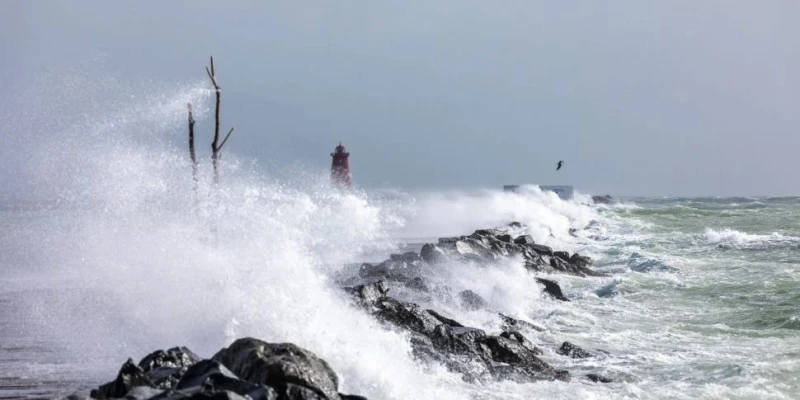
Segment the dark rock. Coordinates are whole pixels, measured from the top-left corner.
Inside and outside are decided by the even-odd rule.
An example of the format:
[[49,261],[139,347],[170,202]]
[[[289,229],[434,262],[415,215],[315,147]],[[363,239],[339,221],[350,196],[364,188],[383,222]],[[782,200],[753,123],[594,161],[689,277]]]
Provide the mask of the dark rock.
[[499,315],[503,321],[504,329],[508,331],[515,331],[522,328],[529,329],[537,331],[545,331],[545,329],[541,327],[531,323],[513,318],[500,313]]
[[145,371],[160,367],[168,367],[172,368],[181,367],[190,367],[202,359],[186,347],[175,347],[167,350],[158,350],[146,356],[139,362],[139,366]]
[[459,297],[461,302],[462,307],[469,310],[476,310],[487,307],[486,301],[482,297],[476,293],[470,290],[466,290],[459,293]]
[[422,246],[420,253],[421,258],[427,263],[431,264],[435,264],[448,261],[448,256],[442,249],[437,246],[429,243]]
[[553,249],[547,246],[536,244],[530,244],[532,245],[527,245],[531,248],[537,253],[541,255],[548,256],[553,256]]
[[575,237],[577,237],[577,229],[573,228],[570,228],[568,231],[569,235]]
[[576,346],[569,342],[564,342],[560,348],[556,352],[559,354],[573,358],[586,358],[593,357],[593,355],[577,346]]
[[474,354],[480,356],[484,355],[480,343],[486,336],[485,332],[480,329],[468,327],[453,327],[449,325],[441,324],[435,328],[433,333],[430,337],[435,348],[446,353],[459,354]]
[[198,393],[185,398],[191,400],[248,400],[248,398],[229,391],[223,391],[219,392],[215,392],[209,393],[204,392]]
[[165,351],[163,350],[158,350],[144,357],[139,363],[140,368],[147,373],[148,377],[157,389],[169,389],[174,388],[188,368],[199,361],[200,357],[195,354],[185,347],[175,347]]
[[425,292],[429,292],[429,288],[422,277],[415,277],[405,282],[405,287],[415,290]]
[[531,245],[535,244],[533,239],[532,236],[528,235],[522,235],[524,236],[520,236],[515,239],[514,238],[514,243],[520,245]]
[[513,222],[512,222],[507,225],[509,228],[513,228],[520,229],[525,227],[525,225],[519,222],[515,221]]
[[613,380],[609,378],[597,374],[591,373],[586,375],[587,378],[594,382],[605,383],[609,383],[613,382]]
[[385,298],[389,290],[388,287],[384,281],[378,281],[372,283],[350,288],[346,288],[344,289],[352,294],[364,304],[372,305]]
[[562,251],[555,251],[553,254],[554,256],[559,258],[563,260],[564,261],[569,262],[570,258],[570,256],[568,252]]
[[607,194],[608,195],[594,195],[593,194],[592,199],[595,204],[611,204],[615,202],[615,201],[611,196]]
[[427,312],[442,323],[448,325],[452,327],[463,327],[463,325],[456,321],[452,319],[445,317],[438,313],[432,310],[426,310]]
[[535,353],[521,343],[515,340],[496,336],[486,337],[483,342],[491,352],[491,360],[498,362],[502,362],[514,365],[522,365],[530,367],[532,366],[543,371],[547,371],[551,369],[549,365],[537,357]]
[[479,229],[474,232],[473,235],[485,237],[494,237],[503,233],[502,231],[495,229]]
[[534,345],[518,331],[505,331],[500,334],[500,337],[516,341],[521,344],[536,355],[542,355],[543,351]]
[[563,301],[569,301],[569,299],[564,296],[559,284],[551,280],[540,278],[536,278],[536,281],[544,286],[544,292],[556,299]]
[[422,258],[415,252],[412,251],[401,254],[390,254],[390,260],[403,261],[408,263],[412,263],[416,261],[422,261]]
[[140,386],[155,387],[142,368],[137,365],[129,358],[123,365],[120,370],[116,379],[99,387],[91,391],[90,396],[95,399],[123,398],[133,387]]
[[569,260],[568,260],[570,264],[574,265],[580,268],[588,267],[592,262],[591,258],[586,256],[582,256],[578,253],[574,253],[570,258]]
[[341,394],[340,392],[340,398],[343,400],[369,400],[365,397],[356,395],[351,395]]
[[291,343],[268,343],[254,338],[246,338],[237,340],[227,348],[220,350],[212,359],[219,362],[241,378],[252,383],[270,386],[275,389],[280,398],[299,398],[292,394],[296,392],[311,391],[322,399],[338,400],[338,378],[327,362],[319,358],[314,354]]
[[595,275],[599,275],[590,270],[586,268],[581,268],[577,266],[570,264],[566,261],[559,257],[550,257],[550,266],[553,270],[564,273],[580,276],[586,276],[588,272],[588,274]]
[[[443,364],[451,371],[461,374],[467,382],[478,382],[488,379],[509,379],[521,382],[543,379],[569,379],[568,375],[563,375],[536,357],[538,350],[520,335],[522,341],[496,336],[488,336],[483,330],[464,326],[456,321],[441,315],[432,310],[425,310],[413,303],[402,302],[390,297],[384,297],[375,302],[369,310],[380,320],[410,331],[413,354],[418,360]],[[361,293],[371,291],[363,288],[357,287],[352,289],[351,293]],[[522,327],[522,322],[506,317],[506,320]],[[499,365],[512,363],[513,365]]]
[[511,235],[507,234],[497,235],[497,239],[503,242],[510,243],[514,242],[513,241],[513,239]]
[[403,282],[407,281],[409,279],[407,275],[412,275],[417,272],[421,261],[408,262],[396,259],[394,260],[387,260],[377,265],[365,263],[360,266],[359,275],[363,278],[380,278],[394,281]]
[[144,400],[153,398],[158,396],[162,394],[163,390],[155,388],[144,386],[137,386],[130,389],[124,398],[127,400]]
[[443,324],[440,320],[426,310],[413,303],[404,303],[388,297],[379,302],[376,306],[375,314],[379,319],[410,330],[427,335],[432,334],[437,326]]
[[212,360],[203,360],[190,367],[189,368],[175,387],[176,390],[181,390],[193,387],[203,386],[208,379],[213,376],[220,376],[235,379],[239,378],[231,371],[219,362]]

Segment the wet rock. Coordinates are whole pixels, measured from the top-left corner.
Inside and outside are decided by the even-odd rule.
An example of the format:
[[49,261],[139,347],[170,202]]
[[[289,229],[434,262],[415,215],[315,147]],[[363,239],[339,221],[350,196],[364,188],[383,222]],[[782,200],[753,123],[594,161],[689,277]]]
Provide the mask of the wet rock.
[[159,398],[163,391],[164,390],[151,387],[143,386],[137,386],[130,389],[124,398],[127,400],[144,400],[146,399]]
[[123,397],[135,386],[155,387],[143,369],[137,365],[129,358],[122,366],[115,380],[107,383],[91,391],[90,396],[95,399],[102,399],[119,398]]
[[475,231],[473,235],[484,237],[494,237],[498,235],[503,234],[503,231],[496,229],[480,229]]
[[469,310],[476,310],[484,308],[488,305],[486,302],[481,296],[474,292],[470,290],[466,290],[459,293],[459,297],[462,307]]
[[240,378],[252,383],[267,385],[275,389],[279,397],[293,398],[307,391],[311,392],[323,399],[338,400],[338,377],[326,362],[312,353],[291,343],[270,343],[252,338],[244,338],[237,340],[228,347],[219,351],[212,359],[221,363]]
[[548,256],[553,256],[553,251],[550,247],[538,244],[529,244],[531,245],[527,245],[537,253],[541,255]]
[[609,383],[613,382],[613,380],[609,378],[597,374],[591,373],[586,375],[587,378],[593,382],[602,383]]
[[614,200],[610,195],[606,194],[607,195],[593,195],[592,198],[594,204],[611,204],[615,202],[615,198]]
[[343,400],[367,400],[367,398],[365,397],[360,396],[356,395],[352,395],[340,394],[340,398]]
[[539,364],[543,368],[550,368],[542,361],[535,357],[534,353],[526,348],[520,343],[514,340],[496,336],[490,337],[484,339],[484,343],[491,353],[492,360],[510,364]]
[[503,321],[503,329],[509,331],[515,331],[521,329],[528,329],[538,331],[545,331],[545,329],[532,323],[510,317],[501,313],[498,314]]
[[[487,335],[483,330],[464,326],[459,322],[441,315],[432,310],[426,310],[413,303],[404,302],[385,296],[374,301],[368,309],[381,321],[406,329],[411,333],[411,340],[414,356],[421,361],[441,363],[450,370],[461,374],[467,382],[477,382],[489,379],[508,379],[524,382],[542,379],[568,379],[568,375],[563,375],[536,357],[536,348],[526,344],[523,336],[522,341],[505,337]],[[350,290],[355,294],[377,292],[381,293],[380,289],[357,288]]]
[[429,288],[424,279],[420,277],[415,277],[405,282],[405,287],[415,290],[424,292],[428,292]]
[[165,351],[163,350],[158,350],[146,356],[139,362],[139,366],[145,371],[160,367],[168,367],[172,368],[179,367],[190,367],[202,359],[186,347],[174,347]]
[[587,267],[592,264],[592,260],[591,258],[586,256],[582,256],[578,253],[574,253],[570,258],[568,261],[569,263],[578,267],[581,268]]
[[536,281],[544,286],[544,292],[554,298],[558,300],[565,301],[569,301],[569,299],[564,296],[559,284],[551,280],[540,278],[536,278]]
[[513,239],[511,235],[507,234],[497,235],[497,239],[503,242],[510,243],[514,242],[513,241]]
[[433,310],[426,310],[427,312],[442,323],[448,325],[452,327],[463,327],[463,325],[459,323],[459,322],[449,318],[445,317]]
[[518,237],[514,239],[514,243],[520,245],[531,245],[535,244],[533,239],[532,236],[528,235],[524,235]]
[[415,252],[412,251],[401,254],[390,254],[390,260],[398,261],[402,261],[408,263],[412,263],[418,261],[422,261],[421,256]]
[[568,252],[562,251],[556,251],[552,254],[556,257],[566,262],[569,262],[570,260],[570,256]]
[[427,263],[431,264],[435,264],[444,262],[448,261],[448,257],[444,250],[436,245],[429,243],[422,246],[420,253],[421,258]]
[[163,350],[158,350],[144,357],[139,363],[140,368],[147,373],[148,377],[155,386],[160,389],[169,389],[174,388],[188,368],[201,360],[198,356],[185,347],[175,347],[165,351]]
[[363,303],[368,305],[372,305],[385,298],[389,290],[385,281],[378,281],[369,284],[361,285],[354,287],[344,288],[346,290]]
[[534,345],[518,331],[504,331],[499,336],[508,339],[513,340],[521,344],[526,348],[531,351],[536,355],[540,355],[543,354],[542,350]]
[[219,362],[211,360],[203,360],[190,367],[175,387],[176,390],[180,390],[197,386],[201,386],[212,376],[226,377],[235,379],[239,379],[235,374]]
[[556,352],[561,355],[568,356],[572,358],[587,358],[592,357],[594,355],[573,344],[569,342],[564,342],[560,348]]

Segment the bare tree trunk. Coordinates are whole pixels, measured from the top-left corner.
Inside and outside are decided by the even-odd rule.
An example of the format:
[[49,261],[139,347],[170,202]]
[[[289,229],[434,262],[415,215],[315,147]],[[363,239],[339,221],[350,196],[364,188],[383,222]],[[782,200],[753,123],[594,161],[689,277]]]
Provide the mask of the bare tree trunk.
[[212,143],[212,159],[214,174],[214,183],[216,186],[219,182],[219,165],[220,151],[225,143],[233,132],[233,128],[232,127],[222,142],[222,143],[219,142],[220,112],[221,90],[216,78],[213,56],[210,59],[210,68],[206,68],[209,78],[210,78],[215,89],[216,98],[215,117],[215,124],[214,139]]
[[188,140],[190,157],[192,162],[192,166],[193,188],[196,196],[197,196],[198,186],[198,179],[197,175],[198,171],[198,167],[196,157],[194,142],[194,127],[195,121],[193,118],[192,107],[191,103],[187,103],[188,113],[189,141]]

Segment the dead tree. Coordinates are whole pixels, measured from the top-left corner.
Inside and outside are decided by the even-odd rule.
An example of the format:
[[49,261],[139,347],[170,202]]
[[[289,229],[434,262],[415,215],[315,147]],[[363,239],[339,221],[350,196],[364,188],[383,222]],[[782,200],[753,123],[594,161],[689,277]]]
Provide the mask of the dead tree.
[[195,193],[197,193],[198,187],[198,179],[197,175],[198,171],[198,166],[196,158],[195,148],[194,143],[194,127],[195,121],[193,118],[192,107],[191,103],[187,103],[188,112],[188,116],[189,140],[188,139],[190,157],[192,162],[192,173],[194,188]]
[[216,98],[215,117],[215,124],[214,139],[212,143],[212,159],[214,174],[214,183],[215,185],[219,183],[219,165],[220,151],[234,130],[231,128],[221,143],[219,142],[220,112],[221,89],[217,81],[214,64],[213,55],[210,59],[210,70],[207,66],[206,69],[207,73],[215,89]]

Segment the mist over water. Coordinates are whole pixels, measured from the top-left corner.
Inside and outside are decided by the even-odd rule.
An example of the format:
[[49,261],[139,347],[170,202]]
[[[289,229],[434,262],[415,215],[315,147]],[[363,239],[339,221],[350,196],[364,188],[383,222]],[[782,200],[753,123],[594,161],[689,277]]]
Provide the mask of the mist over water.
[[[293,179],[279,179],[230,152],[224,152],[220,187],[211,187],[210,157],[202,151],[198,192],[194,193],[186,141],[186,102],[194,104],[199,150],[209,142],[212,122],[208,120],[210,93],[204,82],[173,84],[133,82],[69,71],[47,76],[24,87],[3,112],[3,185],[0,250],[3,341],[11,344],[0,349],[0,377],[23,378],[62,390],[95,386],[110,379],[127,357],[138,359],[155,349],[184,345],[206,358],[238,337],[250,336],[273,342],[294,342],[327,360],[340,377],[341,391],[379,399],[422,398],[438,399],[581,398],[790,398],[797,388],[798,357],[798,249],[800,234],[794,224],[780,224],[800,209],[797,199],[663,200],[636,199],[617,206],[589,206],[591,199],[583,194],[568,203],[532,187],[519,194],[488,190],[409,193],[398,190],[333,190],[326,170],[300,169],[279,174]],[[383,257],[405,245],[514,222],[523,222],[536,242],[594,257],[597,269],[615,273],[609,278],[554,277],[574,301],[565,304],[544,298],[532,274],[514,260],[488,268],[454,264],[424,272],[431,283],[454,291],[473,290],[488,302],[487,310],[469,311],[447,298],[423,298],[402,290],[392,295],[418,302],[469,325],[495,332],[500,329],[497,311],[544,326],[546,331],[524,333],[545,351],[543,359],[576,374],[600,371],[617,381],[604,386],[577,379],[567,382],[469,384],[440,366],[419,364],[412,357],[407,336],[383,326],[354,306],[340,288],[340,280],[350,273],[346,264]],[[554,354],[565,339],[602,354],[595,359],[573,360]]]

